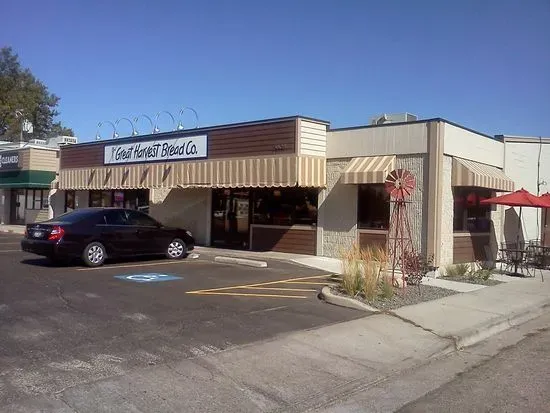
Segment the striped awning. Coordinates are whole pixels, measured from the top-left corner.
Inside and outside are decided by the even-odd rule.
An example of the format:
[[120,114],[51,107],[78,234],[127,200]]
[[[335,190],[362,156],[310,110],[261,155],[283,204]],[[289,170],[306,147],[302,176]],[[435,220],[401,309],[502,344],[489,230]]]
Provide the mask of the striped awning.
[[389,156],[359,157],[351,160],[342,174],[341,179],[343,184],[377,184],[384,183],[389,173],[395,169],[395,155]]
[[478,187],[490,189],[497,191],[510,192],[514,190],[514,181],[507,177],[502,170],[496,167],[483,164],[473,161],[454,157],[452,167],[452,186],[465,186]]
[[205,187],[215,188],[256,187],[289,187],[293,186],[312,187],[324,187],[326,183],[326,159],[317,157],[277,156],[275,157],[245,158],[188,162],[149,163],[111,167],[110,166],[61,170],[59,174],[59,189],[68,190],[129,189],[154,188],[182,188]]

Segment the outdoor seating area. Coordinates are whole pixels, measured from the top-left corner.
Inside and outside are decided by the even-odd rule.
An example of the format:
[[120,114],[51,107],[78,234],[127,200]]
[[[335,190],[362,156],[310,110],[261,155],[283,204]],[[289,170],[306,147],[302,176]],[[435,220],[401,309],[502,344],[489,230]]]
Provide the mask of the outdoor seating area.
[[550,246],[543,246],[540,240],[532,240],[527,242],[502,243],[499,249],[499,257],[497,261],[500,265],[501,272],[511,275],[520,276],[534,276],[539,272],[543,280],[542,270],[550,268]]

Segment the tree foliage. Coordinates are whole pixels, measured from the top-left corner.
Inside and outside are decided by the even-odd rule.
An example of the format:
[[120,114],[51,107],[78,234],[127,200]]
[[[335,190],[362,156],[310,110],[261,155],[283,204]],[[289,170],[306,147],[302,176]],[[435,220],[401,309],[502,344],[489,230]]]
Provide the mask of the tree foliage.
[[60,99],[48,90],[47,86],[34,76],[28,68],[22,67],[17,54],[15,54],[11,47],[0,48],[0,140],[18,140],[21,132],[22,119],[26,119],[33,123],[34,130],[32,134],[24,134],[24,141],[33,138],[46,138],[58,135],[75,135],[72,130],[63,126],[60,122],[54,122],[55,117],[60,113],[56,110]]

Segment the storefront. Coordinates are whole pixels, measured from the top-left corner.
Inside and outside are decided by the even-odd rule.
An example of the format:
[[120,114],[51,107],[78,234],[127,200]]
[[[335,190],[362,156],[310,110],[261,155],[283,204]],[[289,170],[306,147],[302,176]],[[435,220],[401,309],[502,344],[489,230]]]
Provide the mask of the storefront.
[[317,254],[317,206],[319,190],[326,185],[326,122],[300,117],[292,117],[206,128],[74,145],[61,149],[58,189],[65,194],[65,210],[87,206],[119,206],[144,209],[165,224],[182,226],[192,231],[200,244],[259,250],[269,250]]
[[51,182],[55,179],[58,166],[58,150],[53,148],[44,148],[25,147],[15,150],[0,150],[0,223],[20,225],[48,219],[49,215],[50,189]]
[[385,178],[393,169],[406,169],[415,176],[416,186],[407,203],[412,240],[416,249],[428,257],[433,256],[435,265],[442,267],[455,263],[479,261],[495,261],[499,243],[503,238],[503,221],[502,208],[481,206],[479,202],[497,193],[514,190],[514,183],[504,172],[504,145],[502,141],[441,119],[396,123],[330,130],[327,135],[327,187],[319,194],[319,231],[322,242],[321,255],[336,257],[355,243],[362,247],[387,245],[392,205],[384,187]]

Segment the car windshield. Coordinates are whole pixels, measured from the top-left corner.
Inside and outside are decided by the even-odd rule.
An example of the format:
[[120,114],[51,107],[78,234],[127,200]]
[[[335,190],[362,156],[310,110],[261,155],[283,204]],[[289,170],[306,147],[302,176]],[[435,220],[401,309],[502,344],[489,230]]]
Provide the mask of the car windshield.
[[48,221],[53,222],[57,222],[74,223],[86,218],[91,217],[94,213],[94,211],[84,209],[82,210],[77,210],[66,213],[54,218]]

